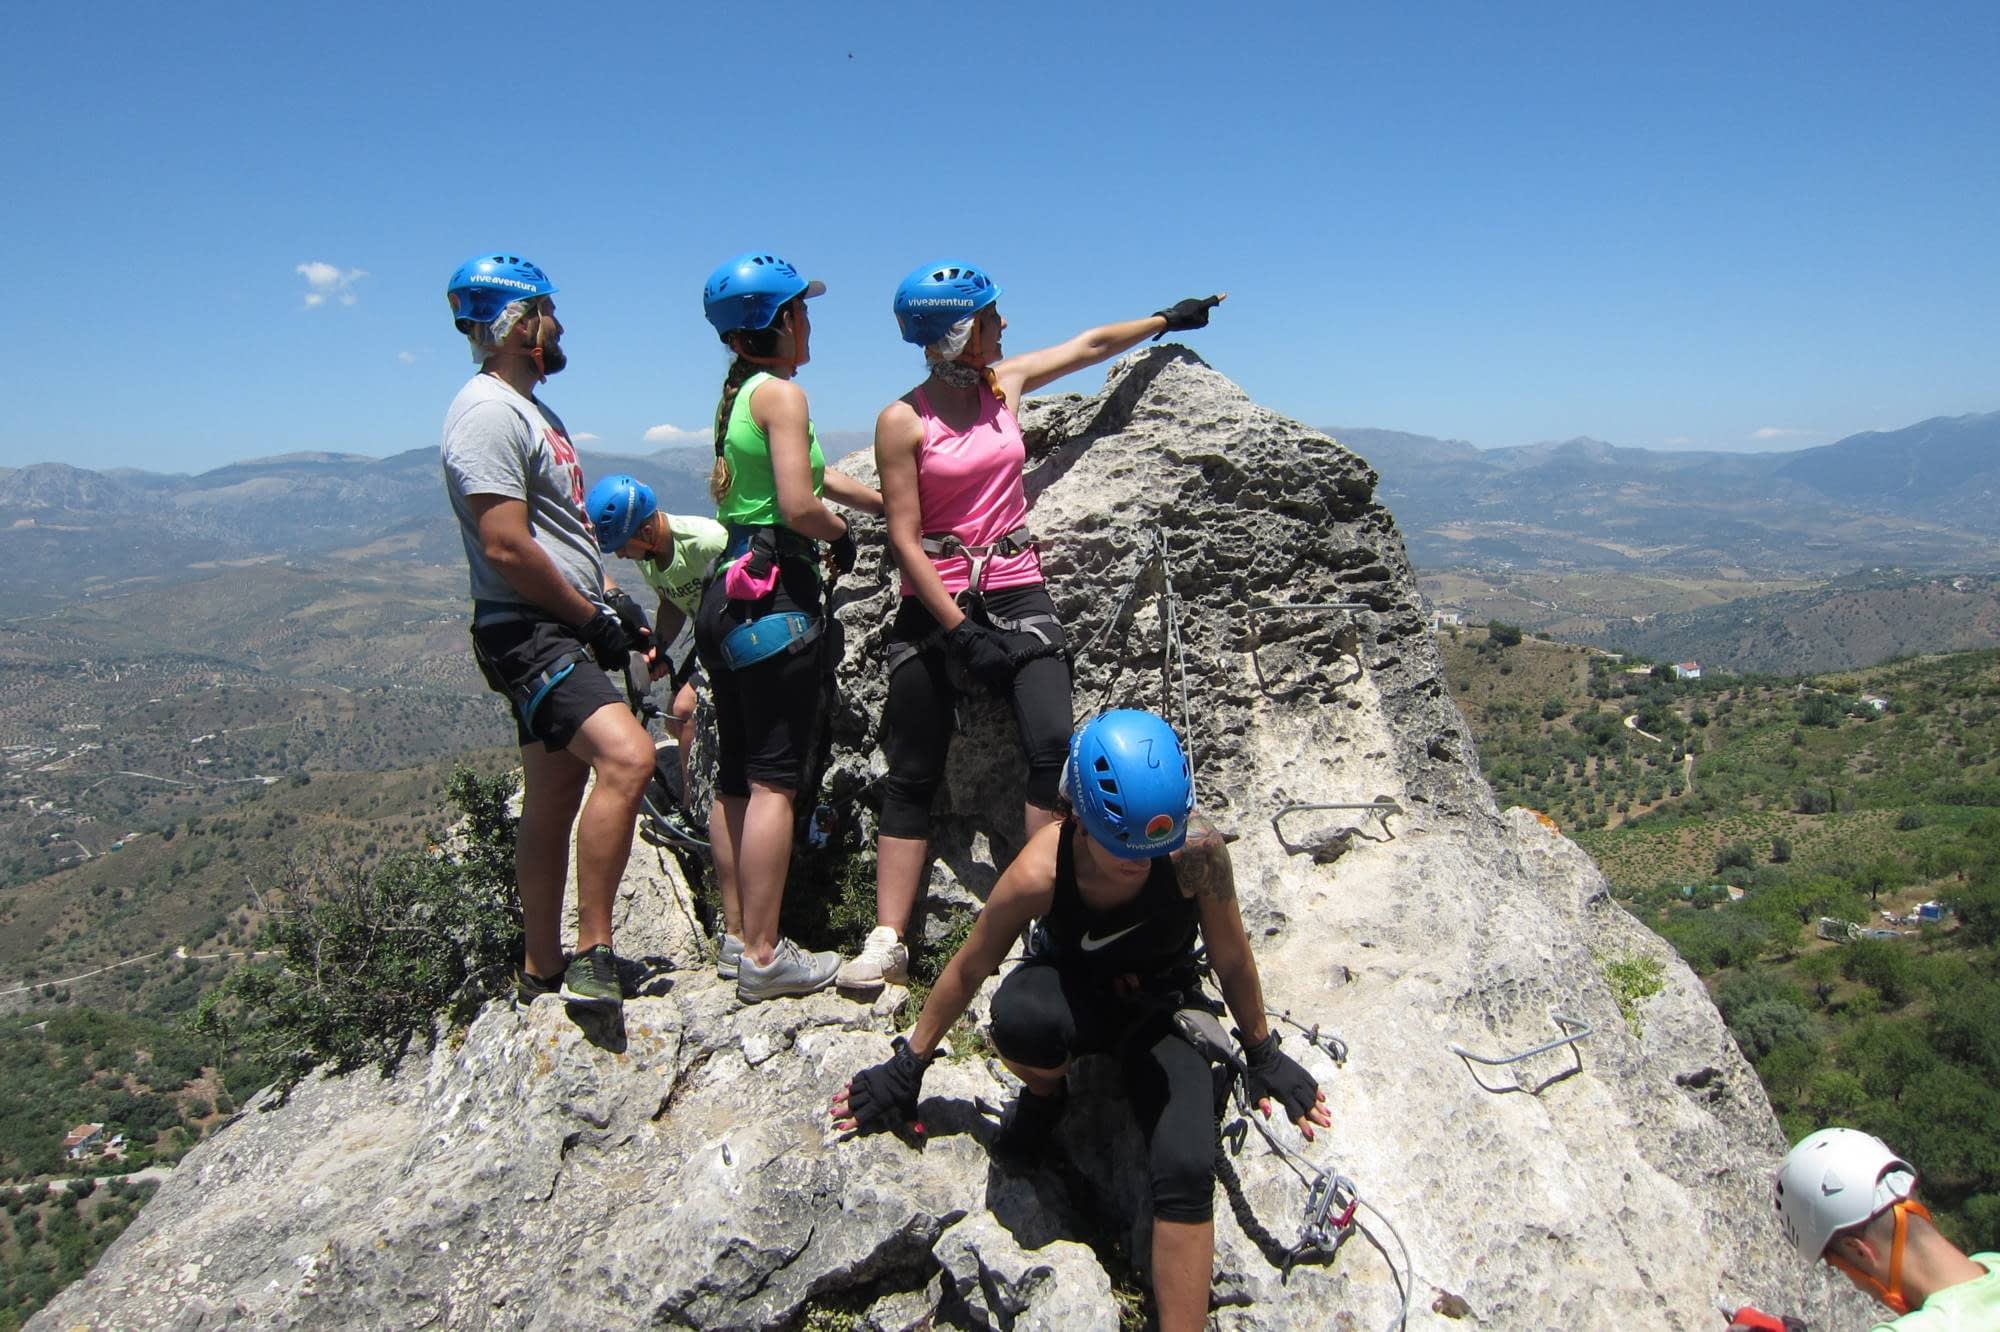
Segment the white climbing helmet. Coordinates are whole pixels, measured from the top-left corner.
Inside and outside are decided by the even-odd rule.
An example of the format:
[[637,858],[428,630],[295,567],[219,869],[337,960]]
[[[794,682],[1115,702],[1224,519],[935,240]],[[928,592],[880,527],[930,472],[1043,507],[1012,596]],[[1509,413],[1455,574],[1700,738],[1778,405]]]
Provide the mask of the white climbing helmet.
[[1917,1172],[1879,1139],[1862,1131],[1833,1127],[1812,1133],[1791,1149],[1774,1177],[1775,1204],[1786,1238],[1807,1262],[1819,1261],[1834,1233],[1866,1222],[1915,1192]]

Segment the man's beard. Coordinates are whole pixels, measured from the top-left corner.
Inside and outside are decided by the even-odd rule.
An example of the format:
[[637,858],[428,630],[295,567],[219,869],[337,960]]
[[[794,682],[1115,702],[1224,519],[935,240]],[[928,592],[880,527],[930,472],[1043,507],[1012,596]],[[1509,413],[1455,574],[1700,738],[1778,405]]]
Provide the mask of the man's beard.
[[553,375],[562,370],[567,364],[567,356],[558,343],[551,342],[540,345],[541,359],[541,371],[545,377]]

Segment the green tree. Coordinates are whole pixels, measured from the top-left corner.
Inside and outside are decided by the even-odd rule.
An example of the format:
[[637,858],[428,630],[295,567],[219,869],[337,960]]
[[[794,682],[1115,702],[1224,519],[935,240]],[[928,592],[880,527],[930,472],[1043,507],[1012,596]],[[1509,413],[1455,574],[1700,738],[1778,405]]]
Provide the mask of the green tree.
[[345,1070],[371,1061],[392,1068],[412,1042],[429,1042],[438,1020],[465,1021],[490,992],[499,991],[521,952],[521,926],[512,867],[513,823],[507,812],[512,776],[486,780],[462,768],[449,781],[450,799],[463,818],[457,835],[430,842],[427,850],[393,852],[371,870],[358,863],[306,865],[286,893],[292,905],[275,928],[281,963],[243,968],[203,999],[195,1024],[199,1032],[240,1049],[244,1056],[290,1085],[321,1063]]

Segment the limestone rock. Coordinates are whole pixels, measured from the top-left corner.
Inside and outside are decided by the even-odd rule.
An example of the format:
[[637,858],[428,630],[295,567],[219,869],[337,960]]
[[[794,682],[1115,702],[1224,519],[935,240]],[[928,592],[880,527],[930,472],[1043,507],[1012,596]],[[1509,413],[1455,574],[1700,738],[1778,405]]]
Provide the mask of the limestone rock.
[[[1615,906],[1589,857],[1522,811],[1497,811],[1444,681],[1425,606],[1370,468],[1333,441],[1260,408],[1186,349],[1167,345],[1119,361],[1101,393],[1028,403],[1032,493],[1053,593],[1078,653],[1078,716],[1112,704],[1158,707],[1189,730],[1202,805],[1230,835],[1243,912],[1289,1048],[1327,1089],[1335,1127],[1282,1159],[1253,1131],[1221,1159],[1212,1326],[1231,1329],[1385,1328],[1407,1303],[1409,1327],[1715,1329],[1717,1298],[1859,1323],[1857,1298],[1802,1270],[1772,1222],[1767,1175],[1783,1145],[1766,1100],[1699,983],[1658,939]],[[987,1155],[1008,1078],[973,1046],[935,1065],[924,1088],[925,1138],[831,1139],[826,1102],[856,1069],[885,1057],[899,990],[866,1007],[831,994],[743,1009],[701,955],[678,867],[639,844],[619,925],[626,952],[653,955],[652,979],[617,1030],[585,1030],[553,999],[518,1014],[501,1004],[396,1076],[309,1080],[282,1106],[265,1096],[195,1150],[93,1272],[40,1314],[35,1327],[483,1327],[1118,1326],[1114,1290],[1143,1286],[1149,1226],[1142,1141],[1106,1062],[1081,1062],[1053,1161],[1028,1175],[1002,1170]],[[1022,770],[1009,716],[990,702],[970,708],[938,807],[934,896],[946,911],[976,903],[1019,842]],[[881,772],[882,647],[894,597],[878,538],[835,598],[845,649],[827,800],[868,833]],[[1309,1178],[1323,1169],[1354,1181],[1362,1227],[1335,1252],[1295,1253]],[[1659,958],[1668,981],[1628,1029],[1602,967],[1632,955]],[[1507,1067],[1485,1067],[1452,1052],[1500,1056],[1588,1027],[1588,1036]],[[1346,1040],[1344,1067],[1300,1029],[1317,1026]],[[1298,810],[1384,797],[1396,812]]]
[[1052,1238],[1031,1249],[1023,1247],[992,1214],[972,1214],[946,1232],[932,1250],[974,1326],[1004,1332],[1054,1332],[1090,1324],[1112,1306],[1108,1277],[1085,1244]]

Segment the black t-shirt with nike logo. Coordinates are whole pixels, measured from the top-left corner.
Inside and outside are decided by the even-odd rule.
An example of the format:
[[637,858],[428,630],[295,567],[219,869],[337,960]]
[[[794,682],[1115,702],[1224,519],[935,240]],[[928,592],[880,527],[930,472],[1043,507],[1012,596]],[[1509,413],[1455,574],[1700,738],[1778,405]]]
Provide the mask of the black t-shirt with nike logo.
[[1077,885],[1074,841],[1077,824],[1067,820],[1060,831],[1053,901],[1042,923],[1044,948],[1063,969],[1085,971],[1105,979],[1129,974],[1145,980],[1185,970],[1194,957],[1200,918],[1198,903],[1182,894],[1171,857],[1157,856],[1138,895],[1109,912],[1094,911],[1084,900]]

